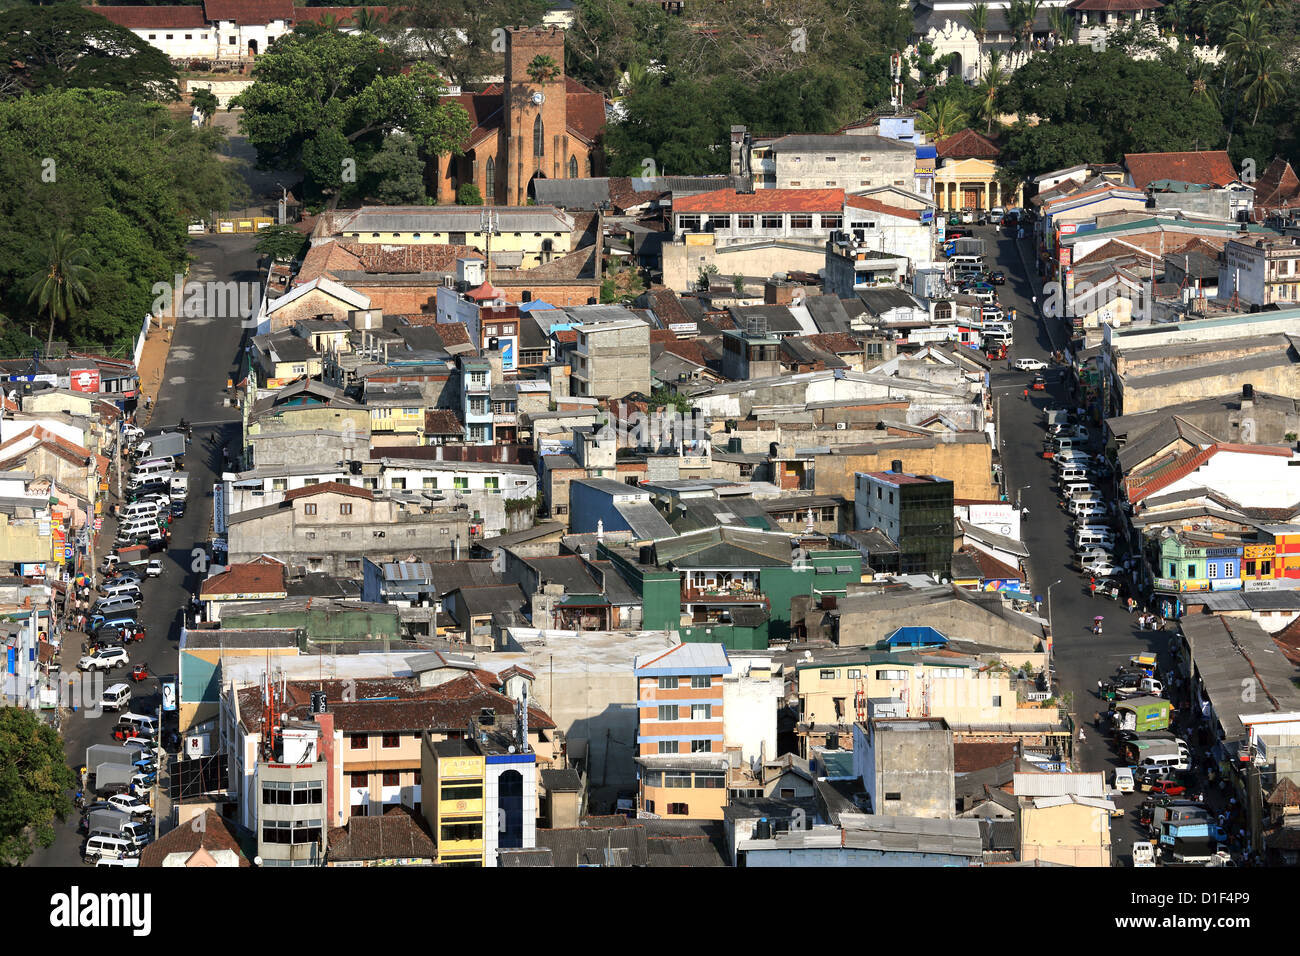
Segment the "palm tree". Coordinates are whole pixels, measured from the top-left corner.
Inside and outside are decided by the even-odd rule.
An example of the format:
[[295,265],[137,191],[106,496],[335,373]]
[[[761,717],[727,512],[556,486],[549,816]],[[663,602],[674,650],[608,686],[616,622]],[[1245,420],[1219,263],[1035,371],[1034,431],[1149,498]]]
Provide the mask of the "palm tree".
[[1213,65],[1203,60],[1196,60],[1197,65],[1190,75],[1193,98],[1203,100],[1217,111],[1220,109],[1219,97],[1213,86]]
[[917,118],[922,131],[933,136],[936,140],[944,138],[967,127],[969,123],[967,115],[962,112],[954,100],[944,97],[934,97],[925,109],[920,112]]
[[988,20],[989,10],[987,4],[983,2],[977,2],[972,5],[970,11],[966,14],[966,18],[976,39],[977,45],[977,66],[978,74],[982,76],[983,70],[983,44],[988,34]]
[[39,312],[45,312],[49,319],[49,330],[46,353],[51,349],[56,321],[66,322],[79,306],[90,299],[85,283],[91,279],[92,273],[86,262],[89,254],[85,248],[77,244],[75,238],[60,227],[54,234],[47,249],[46,266],[28,278],[29,303],[35,303]]
[[1072,13],[1065,7],[1054,7],[1049,10],[1047,19],[1050,34],[1059,42],[1065,42],[1072,38],[1074,30],[1074,22]]
[[998,61],[991,57],[990,68],[982,79],[978,88],[980,95],[980,103],[979,114],[987,120],[986,134],[991,136],[991,128],[996,112],[995,100],[998,92],[1006,78],[1006,74]]
[[354,13],[353,20],[355,26],[357,30],[363,33],[372,33],[382,25],[382,21],[377,13],[373,10],[369,8],[361,8]]
[[1028,57],[1028,50],[1032,39],[1035,21],[1039,10],[1039,0],[1010,0],[1007,15],[1008,24],[1015,37],[1014,44],[1014,49],[1022,53],[1026,60]]
[[1246,58],[1242,75],[1238,82],[1245,105],[1253,105],[1254,109],[1251,125],[1255,125],[1261,110],[1275,104],[1282,95],[1287,76],[1282,59],[1276,48],[1269,46],[1260,46]]
[[1242,14],[1231,29],[1223,45],[1224,57],[1236,79],[1240,80],[1245,72],[1246,66],[1260,50],[1273,39],[1268,29],[1265,18],[1259,11],[1252,9]]
[[324,29],[336,31],[341,27],[337,15],[331,13],[327,13],[322,15],[317,24]]

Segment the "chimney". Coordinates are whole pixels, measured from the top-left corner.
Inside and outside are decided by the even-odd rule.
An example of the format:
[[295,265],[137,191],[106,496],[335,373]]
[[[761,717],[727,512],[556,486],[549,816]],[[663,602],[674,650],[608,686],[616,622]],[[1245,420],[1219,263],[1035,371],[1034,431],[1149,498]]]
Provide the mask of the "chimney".
[[767,279],[764,284],[764,303],[768,305],[777,305],[790,306],[793,301],[794,284],[771,279]]
[[903,470],[903,461],[896,459],[891,461],[891,472],[902,474]]
[[1243,384],[1240,405],[1243,411],[1253,407],[1253,400],[1254,396],[1252,384]]

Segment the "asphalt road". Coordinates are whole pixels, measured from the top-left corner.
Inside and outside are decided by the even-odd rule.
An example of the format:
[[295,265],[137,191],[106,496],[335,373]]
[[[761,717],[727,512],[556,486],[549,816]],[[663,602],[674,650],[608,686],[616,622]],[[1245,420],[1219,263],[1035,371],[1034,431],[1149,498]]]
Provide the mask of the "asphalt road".
[[[1047,391],[1030,393],[1029,402],[1021,398],[1034,373],[1010,370],[1010,360],[1027,357],[1049,361],[1051,351],[1062,350],[1069,335],[1056,318],[1037,319],[1031,297],[1035,293],[1043,301],[1036,275],[1026,271],[1014,239],[990,227],[977,227],[975,235],[985,238],[988,255],[1008,276],[999,296],[1004,311],[1016,309],[1015,337],[1008,361],[990,375],[996,404],[1000,396],[1002,459],[1009,498],[1029,508],[1029,520],[1022,522],[1022,535],[1030,556],[1027,564],[1033,594],[1051,598],[1041,609],[1051,616],[1058,695],[1066,695],[1070,710],[1085,726],[1085,741],[1075,743],[1075,768],[1084,771],[1104,771],[1109,785],[1113,769],[1122,763],[1105,740],[1091,728],[1094,713],[1108,709],[1096,694],[1097,684],[1136,653],[1157,653],[1160,657],[1159,675],[1171,666],[1167,633],[1138,630],[1135,620],[1119,602],[1090,595],[1087,576],[1073,570],[1073,533],[1069,516],[1061,509],[1052,462],[1040,457],[1046,431],[1043,408],[1070,406],[1065,369],[1046,370]],[[1127,861],[1132,841],[1145,837],[1138,830],[1136,812],[1113,821],[1112,838],[1116,859]],[[1141,794],[1121,798],[1119,804],[1129,811],[1142,802]],[[1104,616],[1103,634],[1092,635],[1090,625],[1096,615]],[[1023,242],[1024,261],[1032,265],[1029,239]],[[1095,439],[1101,430],[1091,423],[1089,428]]]
[[[236,369],[244,331],[240,317],[205,316],[178,319],[161,389],[146,431],[173,426],[183,417],[193,424],[193,441],[184,461],[190,487],[185,515],[174,521],[162,576],[145,582],[143,615],[148,637],[128,648],[132,663],[147,662],[151,675],[176,675],[177,649],[184,610],[206,569],[207,553],[194,551],[208,543],[212,517],[212,486],[222,469],[222,447],[237,440],[240,412],[226,404],[226,382]],[[227,281],[260,282],[254,236],[196,236],[189,245],[194,261],[188,282]],[[116,715],[80,712],[69,716],[62,727],[69,764],[75,770],[83,764],[86,746],[109,742]],[[75,832],[81,816],[76,812],[59,825],[55,845],[30,856],[27,866],[80,866],[81,837]],[[139,684],[130,709],[155,716],[161,701],[161,681],[155,677]],[[66,645],[60,656],[65,671],[76,669],[79,635],[65,632]],[[107,517],[96,560],[111,546],[115,527]],[[123,679],[130,669],[111,672],[104,686]]]

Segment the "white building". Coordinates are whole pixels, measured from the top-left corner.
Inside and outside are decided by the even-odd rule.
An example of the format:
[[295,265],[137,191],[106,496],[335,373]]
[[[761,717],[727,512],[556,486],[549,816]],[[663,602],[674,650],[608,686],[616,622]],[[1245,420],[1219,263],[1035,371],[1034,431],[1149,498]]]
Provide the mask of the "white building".
[[1260,239],[1253,241],[1229,240],[1224,247],[1222,264],[1219,269],[1218,295],[1220,299],[1233,301],[1242,308],[1280,303],[1293,304],[1300,301],[1300,238],[1290,237],[1279,240]]
[[739,747],[743,761],[750,763],[760,759],[769,760],[778,755],[776,735],[777,731],[776,718],[784,692],[784,676],[782,664],[773,665],[771,654],[762,652],[730,651],[729,655],[733,670],[723,677],[723,719],[725,748]]

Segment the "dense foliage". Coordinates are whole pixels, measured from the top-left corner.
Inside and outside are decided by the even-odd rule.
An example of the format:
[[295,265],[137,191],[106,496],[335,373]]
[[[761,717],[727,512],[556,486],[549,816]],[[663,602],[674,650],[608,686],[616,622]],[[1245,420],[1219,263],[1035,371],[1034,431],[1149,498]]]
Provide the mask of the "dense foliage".
[[33,711],[4,706],[0,711],[0,792],[5,796],[0,802],[0,865],[10,866],[21,865],[36,847],[49,847],[55,840],[54,821],[70,814],[73,810],[68,791],[76,785],[75,776],[67,764],[60,736]]

